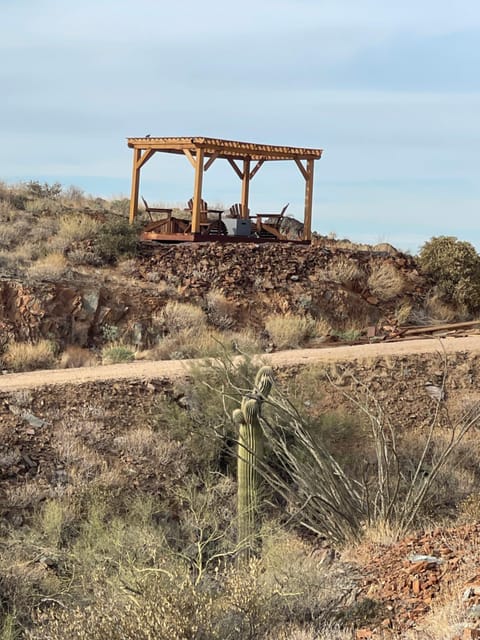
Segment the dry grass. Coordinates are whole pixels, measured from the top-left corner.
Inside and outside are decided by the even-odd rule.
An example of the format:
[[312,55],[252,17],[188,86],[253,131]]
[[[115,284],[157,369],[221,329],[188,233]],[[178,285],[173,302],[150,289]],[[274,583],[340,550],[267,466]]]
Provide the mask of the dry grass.
[[464,318],[468,317],[468,313],[459,309],[459,305],[446,302],[437,294],[433,293],[426,298],[425,303],[425,311],[431,323],[437,322],[444,323],[459,321],[464,317]]
[[52,342],[48,340],[41,340],[35,344],[22,342],[13,342],[8,345],[3,356],[3,360],[6,366],[14,371],[29,371],[39,369],[47,369],[52,368],[55,364],[55,348]]
[[141,358],[157,360],[183,359],[220,356],[227,350],[225,336],[221,332],[207,329],[201,325],[200,326],[180,329],[160,340],[156,346],[150,350],[141,354]]
[[309,339],[317,336],[317,326],[315,320],[309,316],[290,314],[280,315],[282,314],[274,314],[267,317],[265,321],[265,327],[276,348],[280,349],[289,348],[295,348],[299,347]]
[[386,301],[390,300],[400,295],[404,291],[405,285],[404,275],[397,270],[393,264],[389,263],[373,264],[367,283],[371,293],[381,300]]
[[66,480],[70,482],[90,481],[101,473],[106,467],[106,461],[92,448],[83,443],[81,439],[77,434],[73,433],[67,428],[60,427],[56,430],[53,442],[53,446],[58,456],[60,463],[65,466],[67,476]]
[[69,345],[61,355],[59,365],[62,368],[74,368],[95,366],[97,362],[95,355],[87,349],[74,345]]
[[397,308],[395,312],[395,317],[399,325],[404,325],[408,323],[412,313],[412,305],[408,302],[402,302]]
[[219,329],[225,330],[231,329],[235,323],[235,316],[236,308],[234,303],[228,300],[222,292],[214,289],[209,291],[206,296],[206,309],[209,322]]
[[65,276],[68,270],[68,262],[62,253],[51,253],[39,259],[27,269],[27,273],[29,277],[39,279],[57,280]]
[[67,244],[84,240],[95,236],[101,226],[101,222],[88,215],[80,213],[73,214],[65,215],[60,218],[59,235],[63,241]]
[[167,303],[161,312],[160,319],[167,331],[171,334],[179,333],[184,331],[193,330],[201,331],[206,323],[206,315],[202,309],[190,303],[185,303],[173,301]]
[[46,483],[39,480],[31,479],[22,483],[8,486],[5,489],[5,505],[7,509],[30,509],[36,506],[49,495],[50,489]]
[[353,259],[342,255],[340,256],[335,256],[334,258],[329,264],[324,274],[325,278],[328,280],[346,287],[354,289],[361,288],[366,281],[366,274],[362,267]]

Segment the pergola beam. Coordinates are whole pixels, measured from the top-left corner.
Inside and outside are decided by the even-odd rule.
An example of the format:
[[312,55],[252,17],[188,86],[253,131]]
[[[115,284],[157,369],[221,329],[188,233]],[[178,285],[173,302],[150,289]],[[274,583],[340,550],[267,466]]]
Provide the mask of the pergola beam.
[[214,153],[214,154],[210,156],[210,157],[207,161],[204,166],[204,171],[206,172],[218,157],[218,154]]
[[300,159],[296,158],[295,157],[295,161],[299,169],[303,176],[306,181],[308,180],[308,172],[304,165],[303,164]]
[[242,180],[243,180],[243,176],[244,177],[242,172],[236,163],[234,159],[230,158],[227,158],[227,159],[229,163],[232,167],[236,173],[238,177]]
[[259,160],[256,164],[254,168],[251,170],[250,175],[250,180],[254,179],[253,178],[265,162],[264,160]]
[[186,157],[187,157],[194,169],[196,169],[196,160],[194,156],[192,154],[189,149],[183,149],[183,152]]

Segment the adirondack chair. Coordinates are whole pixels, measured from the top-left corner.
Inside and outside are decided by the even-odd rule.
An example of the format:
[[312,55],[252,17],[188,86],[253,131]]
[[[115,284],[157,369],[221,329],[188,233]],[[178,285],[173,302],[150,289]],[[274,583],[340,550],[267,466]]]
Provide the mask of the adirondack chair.
[[[150,218],[151,222],[145,226],[142,230],[143,233],[162,233],[166,234],[179,233],[183,233],[189,224],[172,216],[173,208],[153,207],[149,206],[145,198],[141,196],[146,211]],[[164,214],[163,218],[155,220],[152,214],[159,213]]]
[[242,207],[241,203],[235,203],[229,208],[228,212],[227,217],[232,218],[241,218],[242,216]]
[[[201,201],[200,212],[200,222],[207,222],[208,220],[208,203],[202,199]],[[191,212],[193,211],[193,198],[190,198],[187,204],[187,210]]]
[[[219,210],[209,209],[207,202],[202,199],[201,201],[200,214],[200,232],[210,235],[226,235],[227,231],[226,227],[221,218],[223,210]],[[189,212],[192,212],[193,208],[193,197],[187,202]],[[218,214],[218,218],[214,220],[209,220],[208,213]],[[191,232],[191,224],[190,222],[187,232]]]
[[289,205],[288,202],[282,209],[279,214],[268,213],[264,214],[256,214],[256,216],[251,216],[251,220],[255,220],[255,232],[258,237],[275,237],[279,239],[283,239],[286,237],[280,232],[281,225],[285,212]]

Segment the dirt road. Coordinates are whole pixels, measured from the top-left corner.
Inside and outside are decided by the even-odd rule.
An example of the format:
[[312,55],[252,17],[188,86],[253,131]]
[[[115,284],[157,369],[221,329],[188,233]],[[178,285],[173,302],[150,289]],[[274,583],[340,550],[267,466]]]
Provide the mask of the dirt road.
[[[260,356],[262,360],[277,366],[301,365],[335,361],[342,362],[356,360],[374,359],[379,357],[441,352],[451,353],[458,352],[480,353],[480,334],[466,337],[450,337],[438,339],[426,339],[386,343],[284,351]],[[51,385],[78,384],[95,381],[120,380],[132,380],[158,378],[174,379],[185,375],[189,361],[167,361],[137,361],[132,363],[70,369],[47,370],[5,375],[0,376],[0,392],[28,389]]]

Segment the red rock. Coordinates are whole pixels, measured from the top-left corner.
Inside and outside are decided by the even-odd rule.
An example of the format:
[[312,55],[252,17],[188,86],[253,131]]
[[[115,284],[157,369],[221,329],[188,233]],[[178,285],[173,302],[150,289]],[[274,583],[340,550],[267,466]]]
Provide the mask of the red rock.
[[356,640],[368,640],[368,639],[373,637],[373,633],[371,629],[363,628],[365,629],[358,629],[356,632]]

